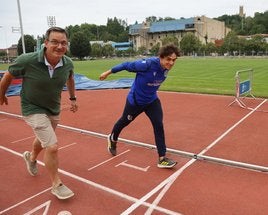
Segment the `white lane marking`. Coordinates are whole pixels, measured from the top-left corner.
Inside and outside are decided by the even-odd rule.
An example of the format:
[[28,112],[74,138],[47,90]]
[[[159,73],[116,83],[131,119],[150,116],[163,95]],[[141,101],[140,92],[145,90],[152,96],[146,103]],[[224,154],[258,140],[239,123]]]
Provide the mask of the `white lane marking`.
[[[136,202],[130,207],[121,214],[122,215],[127,215],[131,213],[145,201],[148,199],[163,187],[167,186],[167,189],[164,188],[156,198],[152,205],[150,206],[152,207],[156,206],[160,201],[164,195],[168,190],[171,186],[175,180],[182,172],[196,161],[196,159],[193,159],[188,162],[185,165],[172,175],[167,180],[163,181],[165,182],[163,185],[163,182],[154,189],[141,198],[139,202]],[[203,154],[216,144],[224,137],[241,123],[252,114],[263,104],[266,102],[266,99],[262,102],[255,108],[236,123],[232,126],[219,137],[214,141],[207,147],[198,154]],[[153,210],[153,208],[149,208],[146,213],[147,213],[147,215],[151,214]]]
[[144,168],[136,166],[137,165],[129,164],[126,162],[129,160],[126,160],[116,165],[115,167],[122,166],[124,166],[135,169],[140,171],[147,172],[150,167],[151,166],[144,167]]
[[89,171],[106,163],[118,157],[119,156],[120,156],[130,151],[131,150],[127,150],[113,157],[98,164],[88,169],[88,171]]
[[[102,185],[89,180],[79,176],[66,171],[61,169],[58,169],[59,173],[61,173],[65,175],[65,176],[69,176],[71,178],[89,185],[93,187],[111,194],[119,197],[123,199],[127,200],[131,202],[136,202],[140,200],[136,198],[108,187]],[[157,206],[156,207],[155,209],[160,212],[164,213],[168,215],[180,215],[179,213],[172,211],[168,209]],[[22,154],[19,153],[13,150],[12,150],[0,145],[0,149],[1,149],[15,155],[22,157]],[[45,192],[52,188],[49,188],[15,205],[17,206],[39,195],[44,192]],[[142,205],[148,207],[152,206],[151,205],[150,203],[144,202],[143,201]],[[14,205],[3,211],[0,211],[0,214],[9,210],[15,207]],[[38,161],[39,164],[43,166],[45,166],[43,162]]]
[[48,191],[49,190],[51,190],[51,187],[50,187],[46,189],[28,198],[22,201],[17,203],[18,204],[13,205],[10,207],[2,211],[0,211],[0,214],[2,214],[16,207],[17,207],[22,204],[40,195]]
[[63,146],[58,149],[61,149],[68,148],[69,147],[77,144],[78,143],[74,142],[73,143]]
[[34,138],[36,136],[32,135],[34,136],[31,136],[24,138],[14,141],[10,142],[13,143],[22,142],[23,141]]

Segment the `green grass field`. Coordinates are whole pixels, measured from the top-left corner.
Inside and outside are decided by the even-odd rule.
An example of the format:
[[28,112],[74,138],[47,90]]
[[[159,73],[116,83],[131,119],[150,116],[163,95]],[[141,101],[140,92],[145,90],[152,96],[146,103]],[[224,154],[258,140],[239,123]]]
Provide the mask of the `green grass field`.
[[[174,67],[169,73],[167,80],[162,85],[160,89],[170,91],[184,92],[205,93],[214,94],[235,95],[235,74],[237,70],[253,69],[254,71],[252,85],[252,94],[257,97],[268,98],[268,59],[262,58],[198,58],[185,58],[183,57],[178,59]],[[81,61],[74,61],[75,68],[75,72],[86,76],[91,79],[97,80],[100,74],[115,65],[126,60],[127,59],[102,59],[104,60]],[[134,74],[125,71],[109,76],[109,80],[123,78],[134,77]],[[0,70],[5,70],[9,66],[5,64],[0,64]],[[241,79],[247,79],[248,75],[244,72]]]

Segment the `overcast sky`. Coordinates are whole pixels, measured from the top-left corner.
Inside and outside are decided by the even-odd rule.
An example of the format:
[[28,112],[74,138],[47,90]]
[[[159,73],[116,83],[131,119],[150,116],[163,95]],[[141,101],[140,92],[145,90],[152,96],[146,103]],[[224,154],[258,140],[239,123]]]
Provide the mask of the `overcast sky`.
[[[55,16],[56,25],[64,28],[70,25],[79,25],[83,23],[102,25],[106,25],[108,18],[116,18],[127,21],[128,25],[133,24],[137,21],[140,23],[150,16],[163,17],[170,17],[178,19],[182,17],[187,18],[204,15],[210,18],[218,17],[225,14],[230,15],[234,15],[239,13],[239,6],[243,6],[245,15],[253,17],[255,12],[265,12],[268,8],[268,0],[201,0],[148,0],[19,0],[21,10],[22,25],[24,34],[33,35],[36,39],[37,35],[43,35],[48,27],[47,16]],[[17,0],[0,0],[0,48],[5,48],[17,43],[21,35],[20,33],[12,32],[12,28],[19,28],[20,24]]]

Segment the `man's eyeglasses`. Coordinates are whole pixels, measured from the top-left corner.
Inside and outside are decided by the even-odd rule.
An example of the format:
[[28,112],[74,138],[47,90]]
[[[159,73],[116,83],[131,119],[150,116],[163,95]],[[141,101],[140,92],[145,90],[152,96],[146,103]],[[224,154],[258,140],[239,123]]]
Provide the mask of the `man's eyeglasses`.
[[67,47],[68,46],[68,42],[66,41],[58,42],[60,41],[54,40],[48,40],[53,46],[57,46],[61,45],[63,47]]

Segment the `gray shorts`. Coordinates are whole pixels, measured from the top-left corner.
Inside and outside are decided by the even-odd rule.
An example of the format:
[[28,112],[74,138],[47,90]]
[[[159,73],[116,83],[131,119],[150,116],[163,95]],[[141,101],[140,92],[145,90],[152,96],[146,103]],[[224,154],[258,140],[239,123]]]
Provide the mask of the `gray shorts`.
[[23,117],[25,121],[33,130],[36,137],[41,143],[42,147],[45,148],[52,145],[57,143],[57,138],[55,132],[55,130],[59,122],[60,117],[58,116],[60,115],[54,116],[49,116],[45,114],[34,114],[27,116]]

